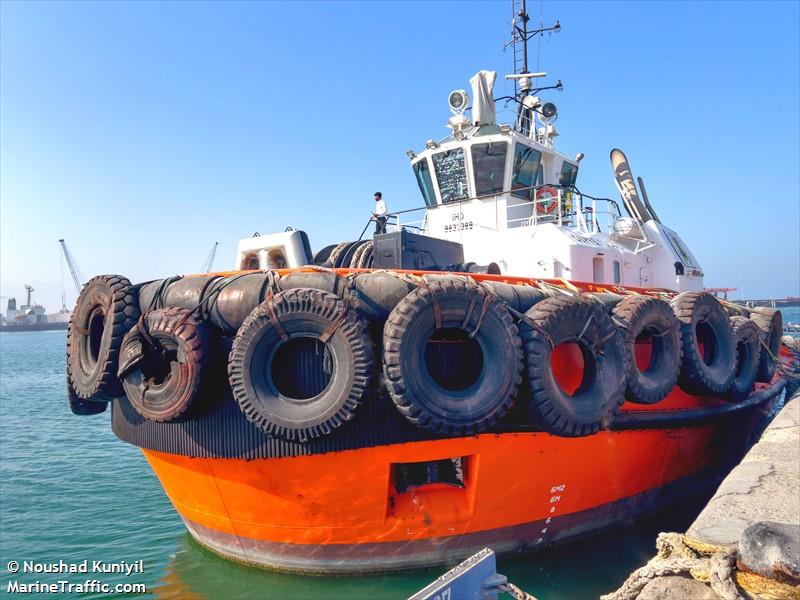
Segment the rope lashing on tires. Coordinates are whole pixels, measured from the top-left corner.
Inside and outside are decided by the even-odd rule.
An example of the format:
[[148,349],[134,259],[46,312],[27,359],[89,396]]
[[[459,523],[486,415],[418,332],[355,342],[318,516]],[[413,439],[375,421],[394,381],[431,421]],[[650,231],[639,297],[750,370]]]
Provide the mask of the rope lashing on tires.
[[168,287],[177,281],[183,279],[183,276],[176,275],[171,277],[161,280],[152,297],[150,303],[146,312],[157,309],[165,308],[164,300],[164,296]]
[[427,280],[423,277],[411,274],[401,274],[388,271],[392,274],[396,276],[401,280],[427,290],[431,297],[431,302],[433,311],[435,328],[437,331],[441,329],[442,321],[441,309],[438,302],[436,295],[430,287]]
[[766,351],[774,363],[777,371],[786,378],[795,381],[800,381],[800,372],[795,372],[786,368],[783,363],[780,357],[775,355],[769,347],[763,340],[759,340],[762,350],[766,350]]
[[538,279],[536,282],[537,287],[549,296],[557,296],[561,295],[572,296],[576,296],[579,294],[579,290],[573,286],[565,288],[560,287]]
[[507,305],[506,308],[510,314],[514,317],[517,323],[525,323],[526,325],[540,333],[547,341],[552,350],[555,346],[555,345],[549,332],[540,326],[532,319],[523,313],[522,313]]
[[644,566],[633,572],[617,591],[601,596],[601,600],[634,600],[650,581],[662,576],[687,574],[696,580],[709,584],[714,593],[724,600],[743,600],[745,594],[777,600],[797,600],[800,596],[800,590],[795,586],[753,573],[736,570],[736,550],[730,547],[720,546],[699,541],[679,533],[662,533],[658,534],[656,543],[657,555]]
[[145,317],[149,314],[150,310],[146,313],[143,313],[139,318],[136,325],[138,328],[142,336],[149,345],[154,348],[158,347],[155,341],[151,337],[149,332],[149,328]]
[[[366,322],[354,311],[349,310],[345,301],[334,293],[305,287],[299,287],[282,291],[254,308],[236,334],[228,360],[229,381],[234,397],[247,418],[266,433],[290,440],[305,441],[328,434],[353,418],[358,407],[370,398],[374,373],[373,347],[368,335]],[[280,352],[295,352],[293,361],[311,350],[288,346],[287,342],[296,341],[301,342],[311,340],[315,342],[314,353],[318,358],[322,352],[322,360],[309,368],[307,359],[304,374],[314,377],[323,372],[330,377],[316,389],[287,386],[281,371],[273,371]]]
[[287,342],[290,339],[289,336],[282,325],[274,310],[272,302],[269,302],[266,306],[267,313],[270,320],[273,325],[277,331],[283,342]]
[[319,340],[323,343],[327,343],[341,325],[345,320],[347,316],[349,308],[346,302],[345,302],[339,315],[323,333],[319,336]]
[[586,321],[582,329],[578,335],[575,341],[579,343],[582,340],[583,336],[590,325],[594,317],[594,315],[590,315],[588,319]]
[[[203,315],[202,307],[206,305],[205,310],[207,315],[211,310],[219,297],[221,292],[227,287],[236,281],[250,274],[251,273],[240,273],[240,274],[227,278],[223,283],[213,289],[206,295],[192,308],[188,312],[182,319],[178,325],[181,325],[199,310],[201,320],[206,320],[206,316]],[[267,271],[270,291],[274,285],[277,285],[274,272],[272,271]]]

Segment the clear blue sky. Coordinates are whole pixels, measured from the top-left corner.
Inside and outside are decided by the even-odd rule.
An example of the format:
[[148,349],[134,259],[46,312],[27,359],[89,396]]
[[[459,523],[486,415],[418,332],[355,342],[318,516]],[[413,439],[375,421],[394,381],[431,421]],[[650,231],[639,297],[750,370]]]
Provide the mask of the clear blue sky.
[[[374,190],[382,190],[391,210],[422,205],[404,151],[446,134],[448,91],[468,87],[468,77],[481,68],[511,73],[511,53],[501,51],[511,23],[510,2],[361,2],[236,3],[2,2],[0,8],[0,273],[3,294],[22,296],[22,284],[31,280],[42,292],[38,299],[54,310],[59,303],[59,237],[66,238],[85,275],[118,271],[136,281],[199,270],[214,241],[221,242],[217,268],[232,267],[237,240],[256,231],[271,232],[290,226],[306,229],[315,248],[357,236],[368,218]],[[707,285],[741,287],[747,296],[800,295],[800,46],[798,2],[532,2],[528,6],[535,19],[560,20],[564,30],[542,42],[540,67],[564,82],[565,91],[548,97],[559,105],[559,148],[569,154],[585,152],[578,186],[594,195],[615,195],[608,155],[614,145],[627,151],[635,174],[643,176],[661,219],[681,233],[705,268]]]

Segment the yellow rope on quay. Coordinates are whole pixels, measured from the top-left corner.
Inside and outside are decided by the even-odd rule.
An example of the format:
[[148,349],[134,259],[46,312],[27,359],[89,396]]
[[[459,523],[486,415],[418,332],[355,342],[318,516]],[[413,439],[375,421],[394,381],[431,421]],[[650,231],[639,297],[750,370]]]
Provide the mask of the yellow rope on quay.
[[644,566],[633,572],[617,591],[601,596],[601,600],[634,600],[650,581],[659,577],[688,573],[696,580],[709,584],[714,592],[724,600],[742,600],[746,597],[753,597],[768,600],[800,600],[800,586],[795,586],[753,573],[736,570],[736,547],[715,545],[677,533],[662,533],[658,535],[656,542],[657,555]]

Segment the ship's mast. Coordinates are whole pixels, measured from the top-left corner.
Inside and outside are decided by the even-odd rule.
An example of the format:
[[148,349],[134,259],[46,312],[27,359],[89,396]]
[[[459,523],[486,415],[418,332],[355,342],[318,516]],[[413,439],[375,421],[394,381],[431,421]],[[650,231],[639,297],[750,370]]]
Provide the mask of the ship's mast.
[[531,73],[528,64],[528,41],[538,35],[552,32],[559,33],[561,28],[559,21],[550,27],[541,27],[528,31],[528,23],[530,19],[526,7],[526,0],[512,0],[514,15],[512,26],[512,37],[511,42],[514,54],[514,75],[506,77],[513,79],[515,84],[515,98],[518,104],[516,130],[525,135],[530,135],[532,127],[534,127],[534,109],[523,102],[526,97],[547,89],[563,89],[560,79],[555,85],[536,88],[533,88],[532,79],[539,77],[544,77],[547,73]]

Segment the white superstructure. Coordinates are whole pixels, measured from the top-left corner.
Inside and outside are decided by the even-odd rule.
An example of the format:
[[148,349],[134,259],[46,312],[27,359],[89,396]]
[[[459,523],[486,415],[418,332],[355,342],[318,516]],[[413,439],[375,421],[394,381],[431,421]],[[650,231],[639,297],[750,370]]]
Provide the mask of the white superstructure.
[[[641,201],[623,154],[617,150],[612,155],[625,214],[615,200],[593,197],[581,192],[576,185],[581,155],[572,159],[555,150],[555,106],[529,94],[523,94],[516,124],[499,124],[474,117],[478,106],[482,115],[494,115],[494,106],[486,106],[495,74],[484,70],[471,79],[475,96],[480,98],[473,109],[473,119],[464,115],[467,101],[462,90],[450,94],[452,134],[440,142],[428,141],[425,151],[408,153],[425,205],[423,219],[406,213],[396,215],[395,226],[418,227],[423,234],[462,243],[465,260],[480,264],[497,263],[504,274],[543,278],[562,278],[579,281],[681,290],[702,290],[701,267],[676,232],[660,223],[646,198]],[[530,88],[530,78],[521,84]]]
[[[462,244],[464,263],[497,264],[503,274],[536,278],[561,278],[575,281],[688,291],[704,289],[702,268],[677,233],[663,225],[650,204],[641,178],[637,187],[624,154],[615,148],[610,156],[622,202],[584,194],[576,184],[582,153],[571,159],[555,149],[557,109],[553,103],[543,102],[537,94],[547,89],[562,89],[561,83],[534,89],[533,82],[547,73],[530,73],[527,66],[527,41],[534,35],[560,31],[560,25],[529,31],[523,0],[513,28],[515,74],[506,77],[514,81],[515,94],[501,99],[517,104],[513,123],[498,124],[494,93],[495,71],[481,71],[471,78],[472,102],[466,89],[451,92],[447,100],[452,114],[447,124],[451,132],[444,140],[426,142],[423,152],[407,151],[425,206],[419,209],[387,214],[389,230],[405,230]],[[291,231],[241,240],[238,247],[236,269],[269,269],[301,266],[312,263],[312,253],[304,232]],[[336,251],[338,266],[353,266],[342,259],[351,255]],[[370,264],[363,260],[356,267]]]

